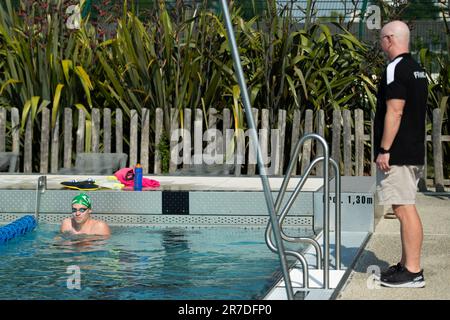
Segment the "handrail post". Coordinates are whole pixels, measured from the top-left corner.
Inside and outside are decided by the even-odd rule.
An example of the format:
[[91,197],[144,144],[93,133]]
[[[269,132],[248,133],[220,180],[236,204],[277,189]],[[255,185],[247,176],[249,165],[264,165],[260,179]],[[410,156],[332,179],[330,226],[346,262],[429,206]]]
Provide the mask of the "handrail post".
[[339,165],[334,159],[330,158],[330,162],[331,162],[334,168],[335,184],[335,197],[336,201],[335,206],[335,265],[335,269],[340,271],[341,267],[341,179],[340,174]]
[[39,220],[39,210],[40,206],[41,194],[44,193],[47,188],[47,177],[45,176],[40,176],[38,179],[37,185],[36,188],[36,193],[35,212],[35,217],[37,223]]
[[[329,177],[329,167],[330,163],[333,165],[335,174],[335,197],[336,201],[335,210],[335,236],[336,270],[340,270],[341,256],[341,183],[339,166],[334,159],[330,158],[328,145],[325,139],[321,136],[315,133],[311,133],[305,135],[298,141],[286,174],[275,203],[275,211],[277,214],[280,209],[281,203],[286,192],[287,186],[291,176],[293,164],[296,160],[301,147],[307,139],[316,139],[323,147],[323,156],[315,158],[309,165],[300,181],[294,191],[281,211],[279,219],[279,223],[282,239],[291,242],[300,242],[309,240],[305,238],[289,237],[284,233],[282,225],[287,214],[299,193],[313,167],[318,163],[324,161],[323,181],[323,203],[323,245],[324,249],[323,260],[323,266],[318,266],[318,268],[323,270],[323,287],[329,290],[330,238],[330,217],[329,208],[330,200]],[[266,241],[271,249],[275,251],[275,247],[271,242],[271,235],[269,225],[266,230]],[[309,241],[315,246],[314,241]],[[315,251],[320,253],[320,249]]]
[[323,185],[324,195],[323,213],[324,235],[324,256],[323,271],[324,269],[323,278],[323,285],[325,289],[329,289],[329,264],[330,248],[329,235],[330,229],[329,200],[329,151],[328,145],[324,138],[317,134],[316,138],[322,145],[324,158],[323,175],[324,187]]

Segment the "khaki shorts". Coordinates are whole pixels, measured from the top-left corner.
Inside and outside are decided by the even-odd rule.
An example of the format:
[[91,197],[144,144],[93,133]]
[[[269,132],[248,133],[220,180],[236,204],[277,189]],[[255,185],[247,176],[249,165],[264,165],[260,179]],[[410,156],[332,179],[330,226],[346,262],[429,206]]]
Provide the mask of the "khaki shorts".
[[417,166],[409,165],[397,166],[390,166],[390,170],[386,173],[377,168],[377,184],[376,188],[378,199],[380,205],[392,205],[415,204],[416,199],[417,187],[419,179],[422,176],[423,166]]

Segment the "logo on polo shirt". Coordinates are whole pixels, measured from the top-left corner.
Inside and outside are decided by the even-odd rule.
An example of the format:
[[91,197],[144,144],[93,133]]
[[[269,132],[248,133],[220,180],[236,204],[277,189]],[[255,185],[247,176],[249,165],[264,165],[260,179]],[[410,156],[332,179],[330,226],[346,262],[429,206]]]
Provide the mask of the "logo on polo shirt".
[[415,71],[414,73],[414,77],[417,79],[422,78],[426,78],[426,73],[423,71]]

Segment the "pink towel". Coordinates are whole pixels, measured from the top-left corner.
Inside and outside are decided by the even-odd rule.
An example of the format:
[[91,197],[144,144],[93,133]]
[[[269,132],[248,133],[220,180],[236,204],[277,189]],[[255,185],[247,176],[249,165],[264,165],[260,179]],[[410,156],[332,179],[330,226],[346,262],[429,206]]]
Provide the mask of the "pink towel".
[[[127,187],[133,187],[134,185],[134,169],[132,168],[122,168],[115,172],[114,175],[119,181]],[[142,178],[142,185],[145,189],[145,187],[152,188],[156,188],[160,187],[160,183],[158,181],[146,178]]]

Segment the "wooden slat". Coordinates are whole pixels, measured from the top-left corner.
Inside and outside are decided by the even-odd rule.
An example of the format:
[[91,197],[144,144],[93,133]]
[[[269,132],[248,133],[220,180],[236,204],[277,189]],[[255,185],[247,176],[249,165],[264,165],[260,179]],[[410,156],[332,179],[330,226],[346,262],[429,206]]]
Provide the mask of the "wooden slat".
[[270,136],[269,119],[269,110],[267,109],[262,109],[261,112],[261,123],[260,127],[259,136],[261,151],[264,164],[267,169],[267,173],[271,170],[269,166],[271,166],[271,157],[269,157],[269,140]]
[[143,173],[146,174],[149,172],[149,148],[150,126],[150,110],[147,108],[142,108],[141,113],[142,113],[141,128],[141,138],[140,159],[140,163],[142,167]]
[[205,138],[207,142],[207,146],[204,151],[207,158],[204,158],[204,163],[209,165],[213,165],[219,162],[218,155],[220,153],[222,153],[222,141],[217,133],[217,117],[218,111],[214,108],[209,108],[208,111],[208,129],[206,133]]
[[100,124],[101,122],[100,117],[101,119],[100,110],[97,108],[93,108],[91,113],[92,121],[92,146],[91,144],[92,149],[91,149],[93,153],[98,153],[100,148]]
[[279,158],[277,171],[276,175],[282,175],[284,172],[284,157],[286,130],[286,110],[280,109],[278,113],[278,128],[280,136],[279,143],[279,147],[278,145],[279,151],[278,150],[279,155]]
[[277,127],[276,129],[271,129],[270,132],[270,166],[268,170],[267,174],[272,175],[278,175],[279,173],[280,161],[280,150],[279,146],[280,142],[280,132]]
[[357,176],[364,176],[364,142],[363,138],[364,134],[364,117],[363,110],[357,109],[355,112],[355,168]]
[[138,149],[138,123],[139,117],[137,111],[133,109],[133,110],[130,111],[130,151],[129,160],[130,158],[129,166],[132,167],[136,166],[138,157],[137,155]]
[[[339,109],[334,109],[333,112],[332,133],[332,145],[331,158],[332,158],[337,162],[339,169],[340,167],[341,151],[341,123],[342,119],[341,112]],[[334,170],[333,172],[333,177],[334,175]]]
[[31,112],[29,112],[26,124],[25,132],[24,147],[24,173],[31,173],[32,171],[32,154],[33,154],[32,150],[33,130],[33,123],[31,117]]
[[[319,110],[317,113],[316,119],[317,127],[317,132],[321,137],[325,138],[325,115],[323,110]],[[319,157],[324,155],[324,153],[323,146],[317,141],[315,141],[316,151],[316,156]],[[319,162],[316,166],[316,175],[319,176],[323,176],[323,162]]]
[[18,108],[13,107],[12,109],[11,107],[11,113],[12,143],[12,152],[17,153],[15,154],[20,154],[20,123],[19,112]]
[[[450,135],[441,135],[441,142],[450,142]],[[432,141],[432,137],[431,135],[427,135],[426,137],[426,141],[428,142]]]
[[161,138],[163,131],[163,112],[162,108],[157,108],[155,112],[155,150],[154,169],[154,173],[156,174],[160,174],[162,173],[161,162],[161,155],[158,147],[161,140]]
[[66,168],[71,168],[72,166],[72,122],[73,124],[72,117],[72,109],[70,108],[64,108],[64,134],[63,163],[63,167]]
[[222,112],[223,124],[222,130],[223,138],[223,142],[222,147],[223,145],[224,161],[224,174],[227,175],[231,172],[234,165],[234,151],[232,147],[231,139],[233,138],[233,134],[231,128],[231,114],[229,108],[224,108]]
[[183,120],[184,124],[183,137],[182,136],[183,142],[183,168],[190,168],[192,164],[191,145],[192,141],[191,137],[192,121],[192,110],[188,108],[185,108],[183,114],[184,114],[184,118]]
[[203,113],[201,109],[197,109],[195,110],[194,131],[194,155],[193,162],[194,166],[197,166],[202,165],[203,161]]
[[344,167],[344,175],[347,176],[351,176],[352,174],[352,152],[351,131],[352,125],[351,114],[350,110],[344,110],[343,113],[343,145]]
[[76,152],[77,154],[84,153],[85,147],[85,136],[86,120],[86,116],[83,110],[78,110],[78,122],[76,134]]
[[117,108],[118,109],[115,109],[115,146],[115,152],[118,153],[123,153],[123,114],[122,110]]
[[4,108],[0,108],[0,152],[5,152],[5,148],[6,144],[5,145],[6,131],[6,109]]
[[[106,153],[111,153],[111,138],[112,140],[111,131],[111,110],[108,108],[104,108],[103,111],[103,152]],[[145,170],[144,173],[146,173]]]
[[445,192],[444,188],[443,159],[442,144],[441,140],[442,122],[442,116],[439,108],[433,109],[433,127],[432,132],[433,150],[434,172],[435,173],[434,180],[434,185],[436,189],[436,192]]
[[172,108],[171,107],[170,116],[170,151],[171,157],[170,155],[169,173],[173,173],[177,170],[179,154],[179,149],[178,145],[179,141],[178,129],[179,125],[178,124],[179,114],[178,109]]
[[[420,172],[420,175],[418,183],[418,189],[420,192],[424,192],[428,191],[427,187],[427,183],[428,163],[428,155],[427,148],[428,142],[427,144],[427,139],[425,139],[424,144],[424,151],[425,149],[424,156],[424,164],[422,172]],[[425,137],[427,137],[427,124],[428,116],[426,116],[424,130]]]
[[236,144],[235,153],[236,153],[235,160],[235,176],[241,176],[242,172],[242,166],[245,162],[245,134],[243,130],[243,129],[238,128],[240,129],[235,130],[235,140]]
[[55,125],[52,129],[51,153],[51,168],[50,166],[51,173],[57,173],[59,168],[59,129],[60,125],[59,123],[60,113],[58,112],[56,120]]
[[[247,167],[247,175],[255,175],[256,169],[257,157],[257,153],[256,155],[257,150],[254,145],[254,143],[251,139],[252,134],[248,134],[249,140],[249,147]],[[255,130],[257,130],[258,126],[258,122],[259,110],[255,108],[252,108],[252,113],[256,126]]]
[[49,165],[49,156],[50,134],[50,110],[47,108],[43,108],[41,113],[42,121],[41,127],[40,148],[40,168],[39,173],[48,173]]
[[292,127],[291,142],[290,161],[294,161],[292,175],[296,175],[297,173],[297,169],[298,163],[301,158],[300,154],[299,152],[295,160],[293,157],[295,149],[295,148],[297,144],[300,139],[301,114],[300,110],[296,109],[293,113],[293,122]]
[[[303,175],[310,163],[311,157],[311,140],[307,140],[303,145],[302,153],[301,172],[302,176]],[[305,135],[312,132],[313,130],[313,111],[309,109],[305,111],[305,122],[304,135]]]
[[214,108],[209,108],[208,111],[208,127],[209,129],[213,129],[217,128],[217,113],[218,113],[216,109]]
[[[427,179],[427,184],[430,185],[434,185],[434,179]],[[444,184],[444,185],[449,186],[450,184],[450,179],[445,179],[443,180]]]

